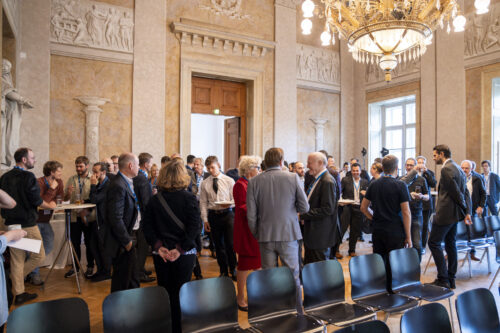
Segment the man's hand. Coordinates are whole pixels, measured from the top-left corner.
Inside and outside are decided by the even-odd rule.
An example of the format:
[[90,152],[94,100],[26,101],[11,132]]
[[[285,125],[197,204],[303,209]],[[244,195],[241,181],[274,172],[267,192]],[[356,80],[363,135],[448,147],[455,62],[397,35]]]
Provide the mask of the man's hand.
[[464,219],[465,224],[467,225],[471,225],[473,224],[470,214],[467,214]]
[[482,216],[483,212],[483,208],[482,207],[478,207],[476,210],[476,213],[479,217]]
[[411,192],[411,195],[412,199],[417,200],[422,200],[423,195],[421,193]]
[[67,190],[67,195],[69,196],[74,192],[74,188],[73,185],[68,185]]
[[411,248],[412,246],[412,242],[411,237],[407,237],[405,240],[405,248]]
[[168,260],[172,262],[176,261],[179,257],[180,256],[180,252],[176,249],[172,249],[174,250],[169,251]]
[[98,181],[97,175],[96,174],[92,174],[90,179],[91,185],[97,185]]
[[210,232],[211,231],[210,226],[208,222],[204,222],[205,231],[208,232]]
[[133,244],[131,240],[125,247],[126,251],[127,251],[129,252],[132,248]]
[[170,251],[166,248],[162,246],[158,249],[158,253],[159,255],[163,260],[165,263],[168,259],[169,261],[169,255]]
[[217,205],[222,208],[220,209],[227,209],[231,207],[231,205]]

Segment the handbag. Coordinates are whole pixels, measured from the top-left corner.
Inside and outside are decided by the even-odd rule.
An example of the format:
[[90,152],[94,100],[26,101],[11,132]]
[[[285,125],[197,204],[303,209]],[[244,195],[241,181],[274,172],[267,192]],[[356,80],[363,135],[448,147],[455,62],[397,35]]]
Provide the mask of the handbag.
[[173,212],[165,200],[163,196],[160,192],[158,196],[158,197],[161,204],[164,209],[170,217],[182,231],[185,231],[185,227],[183,223],[177,217]]

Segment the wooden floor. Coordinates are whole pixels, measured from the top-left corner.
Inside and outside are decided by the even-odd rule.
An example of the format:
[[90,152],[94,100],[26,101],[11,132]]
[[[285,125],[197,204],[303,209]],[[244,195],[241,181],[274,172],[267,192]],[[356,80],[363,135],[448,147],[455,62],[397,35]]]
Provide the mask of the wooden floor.
[[[39,296],[35,301],[43,301],[69,297],[81,297],[87,302],[90,312],[91,331],[95,333],[103,331],[102,322],[102,302],[109,293],[110,287],[110,280],[97,283],[92,283],[88,281],[82,281],[82,294],[78,296],[75,278],[64,279],[65,270],[54,270],[48,282],[43,291],[38,287],[27,284],[27,292],[36,292]],[[482,287],[488,288],[492,278],[498,267],[495,260],[494,249],[490,248],[492,273],[488,274],[486,259],[481,263],[472,261],[472,269],[473,277],[469,280],[467,265],[460,267],[460,261],[457,277],[455,294],[459,294],[467,290]],[[219,275],[216,261],[208,256],[208,251],[204,250],[200,259],[204,278],[216,277]],[[341,261],[346,283],[346,299],[350,302],[350,281],[348,267],[349,257],[344,257]],[[401,332],[399,327],[401,315],[394,315],[389,318],[387,322],[392,332]],[[368,241],[369,237],[365,236],[366,242],[358,242],[357,249],[358,254],[367,254],[372,253],[371,245]],[[426,275],[421,277],[424,283],[431,282],[435,279],[436,269],[432,262]],[[239,321],[242,327],[248,327],[247,314],[239,311]],[[500,305],[500,299],[498,289],[499,278],[492,289],[497,305]],[[422,261],[422,273],[430,253],[428,249]],[[458,323],[455,308],[453,314],[455,328],[458,333]],[[341,252],[345,255],[347,251],[347,245],[345,241],[341,248]],[[148,258],[147,267],[153,269],[152,259]],[[329,325],[328,332],[332,332],[339,328]],[[46,276],[48,269],[41,269],[42,278]],[[440,302],[448,309],[448,302],[445,300]],[[153,286],[157,283],[143,284],[143,286]],[[383,313],[379,313],[379,319],[383,320]],[[454,301],[456,296],[453,296],[452,303],[454,308]],[[478,256],[483,253],[479,250]]]

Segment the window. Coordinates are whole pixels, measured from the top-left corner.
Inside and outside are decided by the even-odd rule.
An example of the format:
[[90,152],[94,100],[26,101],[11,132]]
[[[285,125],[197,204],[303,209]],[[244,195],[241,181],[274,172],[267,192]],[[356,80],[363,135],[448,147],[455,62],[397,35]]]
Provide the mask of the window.
[[369,158],[371,163],[376,158],[382,156],[380,151],[384,148],[388,149],[390,154],[397,156],[399,160],[399,167],[401,171],[406,158],[411,157],[415,157],[416,153],[416,112],[415,95],[369,104]]
[[500,173],[500,78],[494,78],[492,81],[492,156],[492,171],[496,173]]

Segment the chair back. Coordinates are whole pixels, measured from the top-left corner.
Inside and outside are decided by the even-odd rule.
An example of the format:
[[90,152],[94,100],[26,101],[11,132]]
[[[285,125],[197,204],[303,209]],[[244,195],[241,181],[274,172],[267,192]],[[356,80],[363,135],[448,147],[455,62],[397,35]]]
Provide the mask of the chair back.
[[488,289],[482,288],[478,288],[459,294],[456,300],[456,308],[461,330],[462,333],[474,333],[479,332],[483,333],[496,332],[500,332],[500,324],[495,301],[493,295]]
[[499,262],[500,262],[500,230],[496,230],[498,231],[495,231],[494,236],[493,235],[495,241],[496,253],[496,261]]
[[336,331],[334,332],[337,333],[390,333],[389,327],[383,322],[378,320],[373,320],[375,321],[370,321],[362,323],[349,326]]
[[281,267],[271,268],[252,272],[247,279],[248,316],[250,321],[259,317],[270,315],[277,312],[283,313],[287,311],[291,312],[296,311],[296,287],[294,278],[292,272],[288,267],[283,266]]
[[416,248],[401,248],[403,249],[392,250],[389,254],[390,265],[392,274],[392,289],[394,290],[408,285],[420,283],[420,264],[418,254]]
[[467,226],[464,221],[459,221],[457,224],[457,231],[456,240],[459,241],[468,241],[470,236],[470,230]]
[[422,332],[429,333],[452,333],[452,329],[448,313],[445,307],[438,303],[430,303],[425,305],[412,309],[404,313],[401,319],[401,333],[418,333]]
[[485,221],[481,217],[475,216],[473,219],[473,223],[470,227],[471,236],[471,240],[485,238],[487,234],[487,229]]
[[188,282],[183,285],[180,290],[180,304],[182,316],[182,331],[185,333],[199,330],[208,329],[215,326],[219,327],[230,326],[234,326],[238,324],[238,313],[236,295],[234,285],[232,281],[229,277],[220,277]]
[[139,288],[114,292],[107,296],[103,303],[103,319],[104,333],[130,333],[139,332],[143,333],[164,332],[172,332],[171,315],[169,295],[163,287],[155,286],[153,287]]
[[90,329],[89,310],[86,302],[80,298],[66,298],[56,300],[39,302],[22,306],[12,311],[8,318],[7,325],[7,333],[26,333],[24,332],[37,333],[70,332],[81,333],[90,333]]
[[498,216],[485,216],[484,219],[487,229],[488,235],[488,237],[493,237],[494,232],[498,230],[500,230],[500,220]]
[[327,260],[326,261],[316,262],[305,265],[302,271],[302,276],[304,295],[304,306],[306,309],[334,303],[343,302],[345,301],[345,286],[343,273],[341,265],[337,260]]
[[386,273],[384,261],[379,254],[369,254],[354,257],[350,259],[349,266],[351,281],[351,295],[352,299],[356,299],[380,293],[387,292],[386,287]]

